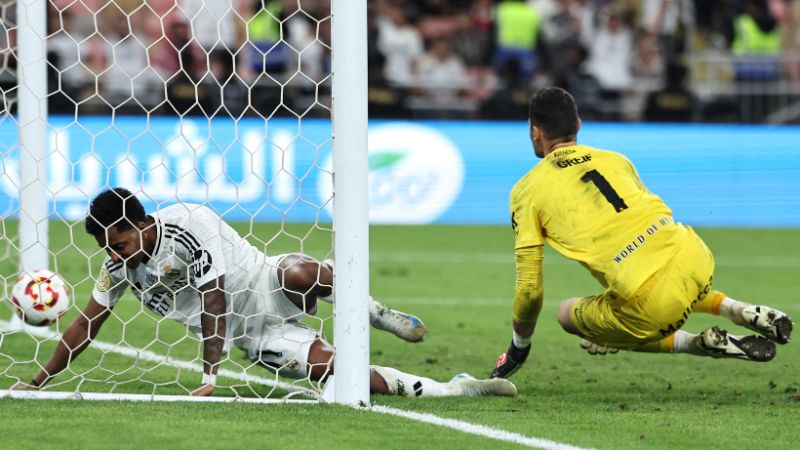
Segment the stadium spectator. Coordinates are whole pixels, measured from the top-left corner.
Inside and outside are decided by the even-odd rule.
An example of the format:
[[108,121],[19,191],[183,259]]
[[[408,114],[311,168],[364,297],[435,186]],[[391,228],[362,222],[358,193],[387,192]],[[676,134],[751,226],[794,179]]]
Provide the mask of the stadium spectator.
[[537,67],[537,45],[542,22],[542,15],[524,0],[502,0],[496,7],[496,20],[497,46],[493,64],[496,69],[507,67],[506,62],[512,59],[517,61],[521,77],[530,79]]
[[690,122],[695,120],[698,102],[695,95],[685,86],[686,71],[685,67],[677,63],[671,63],[667,69],[667,79],[664,89],[649,94],[645,103],[644,120],[648,122]]
[[484,101],[480,107],[480,116],[496,120],[514,120],[523,115],[527,109],[527,101],[531,87],[530,79],[521,78],[518,60],[509,59],[499,73],[498,79],[498,83],[491,96]]
[[[535,155],[547,162],[534,166],[512,189],[510,200],[511,223],[515,234],[516,282],[513,316],[512,343],[496,362],[491,377],[509,377],[524,363],[531,349],[531,340],[543,302],[542,277],[543,246],[546,240],[558,253],[585,266],[606,290],[598,295],[569,298],[561,303],[557,319],[565,331],[583,338],[582,347],[591,353],[605,353],[609,348],[658,353],[684,353],[717,358],[737,358],[752,361],[770,361],[776,354],[774,341],[783,344],[789,341],[793,324],[787,315],[770,307],[746,304],[711,288],[714,259],[709,249],[691,228],[674,221],[671,211],[661,199],[647,190],[630,161],[621,154],[578,144],[577,137],[581,125],[574,99],[561,88],[546,88],[531,96],[529,112],[529,132]],[[736,337],[715,326],[695,335],[680,329],[692,312],[720,315],[763,336]]]
[[781,43],[781,30],[778,22],[772,14],[765,0],[746,0],[744,13],[735,18],[735,36],[732,46],[732,51],[738,57],[736,63],[736,75],[738,80],[773,80],[778,78],[779,72],[778,58],[780,53]]
[[234,56],[225,49],[215,49],[209,55],[209,72],[202,80],[208,97],[204,103],[206,116],[218,115],[236,118],[240,117],[248,107],[248,98],[247,87],[240,77],[236,74]]
[[461,109],[458,100],[463,96],[463,92],[467,85],[467,73],[463,62],[457,55],[453,54],[449,40],[442,38],[431,41],[429,51],[419,57],[417,62],[416,85],[416,91],[428,100],[427,104],[430,109],[440,110],[442,115],[449,111]]
[[589,50],[589,59],[587,63],[587,68],[590,74],[596,79],[603,90],[601,94],[602,99],[601,110],[605,117],[611,119],[618,119],[621,115],[621,100],[625,91],[630,87],[633,80],[632,73],[633,34],[622,13],[614,8],[605,8],[599,26]]
[[[577,102],[581,105],[581,113],[584,118],[592,120],[601,117],[601,95],[602,89],[596,79],[590,74],[586,68],[586,61],[588,57],[588,53],[583,46],[572,48],[563,56],[568,61],[568,70],[566,70],[558,77],[554,81],[554,86],[560,87],[572,93]],[[529,95],[525,95],[524,110],[521,114],[523,117],[527,112]]]
[[422,37],[418,29],[409,22],[404,11],[397,6],[389,5],[382,11],[377,19],[378,35],[378,48],[387,60],[384,70],[384,76],[389,82],[405,88],[414,82],[415,60],[424,53],[424,49]]
[[454,19],[455,27],[453,32],[449,36],[450,42],[454,51],[463,61],[468,68],[474,69],[488,66],[490,61],[493,42],[491,32],[491,27],[481,29],[480,25],[470,13],[466,11],[462,11],[456,15]]
[[283,73],[287,68],[289,61],[288,54],[289,50],[281,39],[281,21],[285,19],[283,0],[273,0],[265,2],[259,0],[253,2],[253,14],[247,25],[247,35],[250,45],[252,69],[256,74],[267,73]]
[[163,113],[184,115],[200,113],[201,103],[205,102],[208,98],[205,85],[199,83],[201,73],[197,69],[204,61],[197,56],[203,54],[192,38],[189,23],[182,20],[178,20],[173,23],[166,43],[164,43],[162,55],[175,55],[177,64],[166,64],[157,66],[163,71],[162,77],[166,80],[166,89],[167,101],[163,108]]
[[574,13],[571,0],[565,0],[560,2],[557,10],[544,21],[541,34],[544,50],[543,54],[544,66],[553,79],[561,78],[569,68],[570,61],[565,55],[571,54],[581,43],[580,39],[582,32],[581,28],[582,22]]
[[369,114],[374,117],[397,118],[404,118],[409,117],[410,113],[406,105],[406,90],[398,88],[389,84],[383,75],[385,63],[385,59],[382,54],[378,53],[373,58],[368,59],[368,106]]
[[241,46],[242,38],[242,31],[244,24],[242,20],[243,14],[249,4],[242,0],[180,0],[180,10],[189,21],[193,37],[208,54],[215,49],[224,48],[233,53],[238,51]]
[[800,0],[790,0],[789,7],[786,16],[785,21],[782,50],[782,54],[786,55],[785,68],[794,86],[795,92],[800,93]]
[[[86,231],[108,255],[102,265],[92,295],[83,311],[68,327],[50,359],[33,380],[15,385],[17,389],[41,388],[59,373],[91,343],[128,286],[145,306],[158,316],[173,319],[202,337],[204,375],[200,387],[191,392],[196,396],[210,396],[216,387],[216,373],[231,344],[244,350],[252,361],[280,375],[322,381],[333,373],[333,349],[319,331],[301,323],[302,319],[316,312],[317,300],[332,301],[333,277],[331,265],[301,254],[267,256],[243,238],[213,211],[201,205],[178,203],[162,209],[156,214],[147,215],[138,199],[129,190],[114,188],[100,193],[91,203],[85,224]],[[476,380],[470,377],[459,378],[443,383],[380,366],[370,366],[370,392],[410,397],[441,396],[516,395],[516,387],[505,380]],[[421,341],[427,329],[417,317],[394,311],[370,299],[369,314],[371,325],[411,342]]]
[[656,38],[658,47],[665,60],[674,60],[682,52],[684,35],[682,25],[685,10],[691,7],[686,0],[640,0],[639,8],[640,12],[638,27]]
[[148,64],[147,48],[150,43],[148,39],[136,32],[138,23],[130,23],[133,19],[123,13],[108,12],[106,18],[106,28],[103,40],[95,40],[102,50],[102,61],[99,67],[95,67],[98,81],[102,87],[101,95],[108,104],[113,107],[121,107],[139,113],[145,112],[140,109],[139,104],[153,105],[158,103],[162,90],[157,88],[159,78],[153,67]]
[[63,92],[73,98],[78,98],[78,94],[85,86],[93,81],[94,77],[81,62],[79,43],[85,40],[86,36],[75,26],[72,12],[68,9],[59,13],[51,8],[48,15],[48,34],[47,43],[48,51],[53,53],[51,60],[56,63],[54,67],[58,71],[56,81],[60,80]]
[[163,80],[168,80],[181,71],[186,76],[193,79],[197,77],[202,67],[205,54],[203,50],[192,36],[189,23],[182,15],[173,14],[164,19],[169,25],[163,36],[159,36],[157,41],[150,48],[150,60]]

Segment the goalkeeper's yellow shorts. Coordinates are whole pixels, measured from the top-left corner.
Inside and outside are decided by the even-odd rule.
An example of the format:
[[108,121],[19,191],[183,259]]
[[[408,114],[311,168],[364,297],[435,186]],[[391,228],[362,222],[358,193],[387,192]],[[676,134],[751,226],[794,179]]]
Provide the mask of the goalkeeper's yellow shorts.
[[691,312],[693,305],[703,299],[711,288],[714,265],[713,256],[705,243],[692,231],[683,246],[665,266],[643,284],[631,298],[623,298],[610,289],[600,294],[581,298],[572,305],[571,315],[572,321],[589,340],[597,344],[618,348],[629,349],[643,343],[657,341],[670,335],[682,327]]

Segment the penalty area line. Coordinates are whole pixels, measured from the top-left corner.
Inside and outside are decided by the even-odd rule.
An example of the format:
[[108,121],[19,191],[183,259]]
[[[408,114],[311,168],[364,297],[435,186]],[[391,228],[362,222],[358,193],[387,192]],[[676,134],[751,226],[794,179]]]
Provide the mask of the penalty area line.
[[365,409],[375,412],[402,417],[408,419],[451,429],[465,433],[539,449],[548,450],[590,450],[542,438],[530,437],[516,433],[497,429],[484,425],[474,424],[454,419],[446,418],[427,413],[421,413],[378,405],[374,405]]

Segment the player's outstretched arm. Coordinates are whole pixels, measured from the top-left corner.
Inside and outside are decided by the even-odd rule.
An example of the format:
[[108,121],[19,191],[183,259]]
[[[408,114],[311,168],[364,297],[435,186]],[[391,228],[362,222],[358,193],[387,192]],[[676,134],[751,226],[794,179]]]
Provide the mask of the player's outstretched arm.
[[543,299],[542,267],[543,249],[541,245],[529,247],[524,247],[516,249],[516,280],[513,319],[513,326],[512,341],[507,350],[500,355],[491,373],[490,378],[507,378],[517,371],[527,359],[531,348],[531,338],[542,307]]
[[207,396],[214,392],[216,381],[216,375],[223,351],[226,333],[226,314],[227,303],[224,290],[224,275],[203,285],[199,288],[203,304],[203,308],[201,316],[201,325],[203,337],[204,373],[202,386],[190,394],[196,396]]
[[106,319],[110,314],[111,308],[99,304],[95,299],[91,298],[81,314],[72,322],[64,333],[56,349],[42,371],[25,386],[14,386],[18,388],[38,388],[42,387],[60,372],[88,346],[95,337]]

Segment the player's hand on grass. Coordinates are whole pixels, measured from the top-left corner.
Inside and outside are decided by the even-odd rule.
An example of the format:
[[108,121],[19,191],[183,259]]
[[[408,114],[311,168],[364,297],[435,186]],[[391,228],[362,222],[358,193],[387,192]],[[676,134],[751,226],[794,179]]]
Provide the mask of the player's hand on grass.
[[28,390],[36,390],[40,389],[40,387],[34,384],[33,381],[27,382],[20,381],[11,386],[10,390],[15,390],[19,391]]
[[580,346],[590,354],[593,355],[604,355],[608,353],[613,354],[618,353],[619,349],[611,347],[608,347],[597,344],[583,338],[580,342]]
[[527,358],[531,348],[530,345],[523,349],[518,349],[512,341],[507,351],[500,355],[492,372],[489,378],[508,378],[520,368]]
[[215,388],[215,385],[211,384],[206,384],[191,392],[190,396],[210,396],[213,392]]

